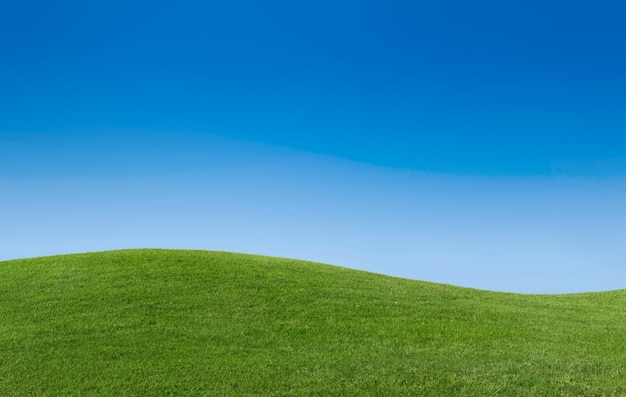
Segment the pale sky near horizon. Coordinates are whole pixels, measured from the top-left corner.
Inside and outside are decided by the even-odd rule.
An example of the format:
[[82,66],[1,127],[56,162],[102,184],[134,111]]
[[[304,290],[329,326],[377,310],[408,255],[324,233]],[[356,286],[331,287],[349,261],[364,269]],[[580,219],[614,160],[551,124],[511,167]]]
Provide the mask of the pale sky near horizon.
[[139,247],[226,250],[305,259],[404,277],[500,291],[560,293],[626,288],[626,96],[626,26],[622,20],[626,6],[614,1],[492,1],[390,2],[350,1],[288,2],[114,1],[98,4],[69,0],[55,2],[9,0],[0,6],[0,260],[53,254]]

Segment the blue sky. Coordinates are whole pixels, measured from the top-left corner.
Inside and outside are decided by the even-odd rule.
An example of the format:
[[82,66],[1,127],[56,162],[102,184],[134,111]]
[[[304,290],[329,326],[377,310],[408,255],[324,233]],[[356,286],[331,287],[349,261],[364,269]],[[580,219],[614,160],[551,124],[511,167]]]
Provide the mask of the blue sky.
[[495,290],[527,292],[574,292],[623,288],[626,277],[626,212],[621,204],[626,200],[626,73],[626,27],[622,21],[626,6],[614,1],[525,2],[384,2],[353,1],[281,2],[154,2],[8,1],[0,6],[0,259],[117,248],[152,247],[229,250],[308,259],[399,276]]

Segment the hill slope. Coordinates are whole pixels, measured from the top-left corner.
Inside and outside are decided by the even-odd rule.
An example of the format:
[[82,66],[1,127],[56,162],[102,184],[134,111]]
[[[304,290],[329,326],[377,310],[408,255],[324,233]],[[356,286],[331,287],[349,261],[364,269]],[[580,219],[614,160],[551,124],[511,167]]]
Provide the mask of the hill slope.
[[202,251],[126,250],[0,262],[0,395],[323,395],[429,395],[474,396],[625,395],[626,387],[626,291],[570,295],[525,295],[496,293],[402,279],[314,263],[248,255]]

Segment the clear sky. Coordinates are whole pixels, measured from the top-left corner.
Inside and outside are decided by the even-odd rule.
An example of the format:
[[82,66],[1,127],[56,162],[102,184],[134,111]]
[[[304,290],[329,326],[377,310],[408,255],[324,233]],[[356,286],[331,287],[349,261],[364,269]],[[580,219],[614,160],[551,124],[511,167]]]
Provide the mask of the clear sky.
[[529,292],[575,292],[626,288],[626,38],[626,5],[617,1],[387,1],[227,1],[111,1],[105,2],[4,0],[0,6],[0,260],[51,254],[135,247],[191,248],[237,251],[306,259],[412,278],[494,290]]

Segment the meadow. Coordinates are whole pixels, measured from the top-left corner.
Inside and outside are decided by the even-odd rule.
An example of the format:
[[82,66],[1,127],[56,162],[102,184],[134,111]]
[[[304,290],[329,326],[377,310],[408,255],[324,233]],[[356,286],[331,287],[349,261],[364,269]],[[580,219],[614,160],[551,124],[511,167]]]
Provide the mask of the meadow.
[[485,291],[392,277],[311,262],[222,252],[141,249],[35,258],[0,262],[0,396],[44,395],[49,396],[97,395],[160,396],[174,395],[241,396],[626,396],[626,291],[560,295],[528,295]]

